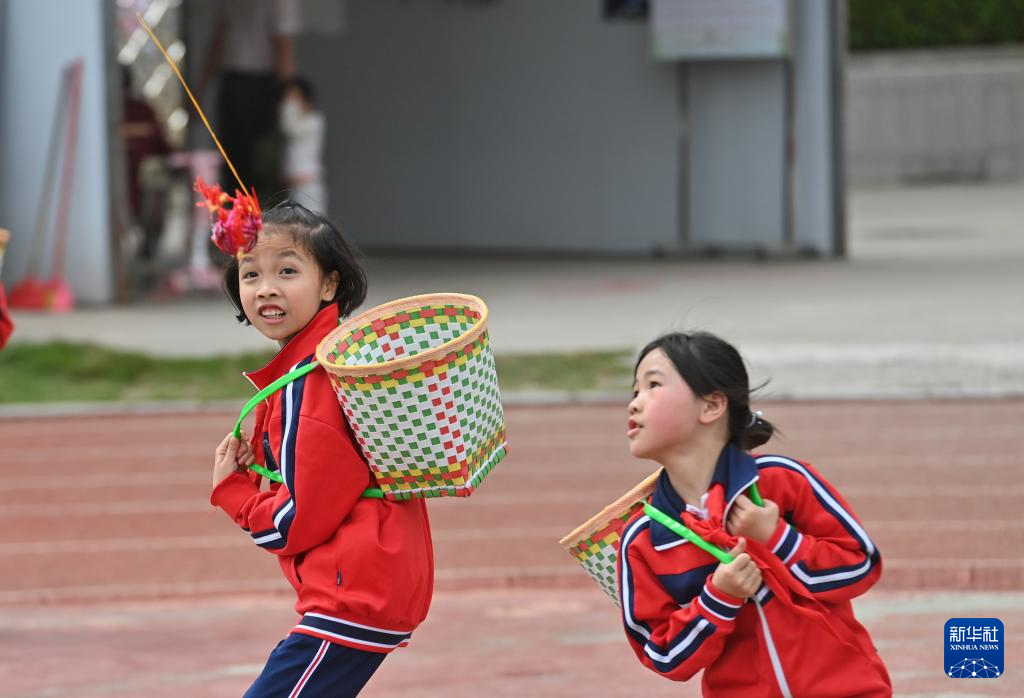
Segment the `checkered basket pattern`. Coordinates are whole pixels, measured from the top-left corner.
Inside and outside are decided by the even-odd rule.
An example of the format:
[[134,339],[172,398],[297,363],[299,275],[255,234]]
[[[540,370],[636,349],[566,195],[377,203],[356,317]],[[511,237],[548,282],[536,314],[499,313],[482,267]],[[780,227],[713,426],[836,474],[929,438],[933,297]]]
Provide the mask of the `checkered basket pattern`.
[[617,577],[617,564],[622,530],[629,519],[639,510],[643,508],[644,503],[653,491],[660,471],[654,473],[624,495],[562,539],[560,543],[618,606],[619,600]]
[[343,322],[317,346],[317,359],[326,369],[350,425],[386,499],[399,500],[417,497],[469,496],[507,452],[506,431],[495,366],[486,325],[488,310],[481,299],[464,294],[439,293],[401,299],[378,307]]

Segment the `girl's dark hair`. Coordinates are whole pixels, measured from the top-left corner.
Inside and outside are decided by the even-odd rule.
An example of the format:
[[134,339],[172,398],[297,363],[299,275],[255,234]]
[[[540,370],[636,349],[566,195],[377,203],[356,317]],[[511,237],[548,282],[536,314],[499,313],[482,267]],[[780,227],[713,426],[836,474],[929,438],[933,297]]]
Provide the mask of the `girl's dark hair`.
[[[287,233],[314,258],[324,276],[337,272],[339,276],[339,282],[333,299],[321,302],[321,309],[337,301],[339,318],[350,314],[364,302],[367,290],[367,280],[358,260],[357,252],[345,239],[339,230],[325,217],[289,199],[263,212],[262,219],[264,229],[273,228],[275,233]],[[223,287],[237,312],[236,317],[242,324],[250,324],[243,310],[239,291],[238,260],[232,256],[224,270]]]
[[697,396],[704,397],[716,392],[722,393],[728,399],[728,412],[729,442],[744,450],[749,450],[767,442],[774,432],[773,424],[750,411],[750,397],[752,392],[744,363],[739,353],[731,344],[708,332],[696,332],[688,333],[674,332],[657,338],[642,349],[634,367],[634,375],[640,362],[647,354],[656,349],[661,349],[672,362],[679,374]]

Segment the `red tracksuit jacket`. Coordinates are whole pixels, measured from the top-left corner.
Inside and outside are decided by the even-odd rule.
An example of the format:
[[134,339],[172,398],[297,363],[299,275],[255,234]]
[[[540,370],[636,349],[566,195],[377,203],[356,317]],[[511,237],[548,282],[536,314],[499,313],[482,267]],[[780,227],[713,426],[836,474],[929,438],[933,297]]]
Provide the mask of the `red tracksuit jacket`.
[[[296,611],[303,616],[293,631],[366,651],[387,652],[408,643],[412,632],[427,614],[433,587],[433,552],[425,501],[420,499],[399,502],[359,497],[366,487],[375,486],[370,470],[353,440],[325,370],[316,369],[279,390],[258,407],[252,445],[260,464],[282,473],[284,484],[271,483],[269,491],[259,491],[257,476],[235,472],[213,488],[211,503],[221,508],[249,534],[256,545],[278,556],[281,568],[297,594]],[[259,390],[291,370],[312,361],[317,343],[338,324],[336,304],[323,309],[264,369],[246,375]]]
[[891,696],[892,690],[888,674],[866,630],[855,620],[850,601],[870,588],[882,574],[879,552],[844,500],[810,465],[780,455],[752,456],[728,444],[721,453],[706,504],[707,521],[691,514],[663,471],[649,502],[666,514],[677,517],[707,540],[730,549],[736,540],[721,529],[732,502],[756,480],[762,496],[779,504],[780,521],[771,539],[764,545],[748,539],[748,551],[761,567],[765,584],[747,603],[718,590],[710,580],[718,561],[639,511],[624,527],[619,558],[619,587],[624,629],[634,651],[645,666],[671,679],[686,680],[704,668],[702,687],[704,696],[793,696],[797,698]]
[[10,317],[3,285],[0,281],[0,349],[2,349],[6,344],[13,331],[14,327],[13,323]]

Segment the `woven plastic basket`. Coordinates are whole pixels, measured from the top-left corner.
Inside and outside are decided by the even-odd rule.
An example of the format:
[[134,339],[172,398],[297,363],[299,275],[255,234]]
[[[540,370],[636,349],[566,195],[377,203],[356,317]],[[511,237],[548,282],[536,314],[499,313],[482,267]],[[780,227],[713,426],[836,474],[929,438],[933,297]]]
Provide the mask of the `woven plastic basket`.
[[628,492],[562,539],[560,543],[568,552],[612,599],[618,605],[617,563],[622,529],[633,514],[642,508],[647,498],[654,490],[660,470],[649,476]]
[[441,293],[410,297],[384,304],[343,322],[318,345],[316,357],[327,371],[346,416],[385,497],[392,500],[416,497],[469,496],[507,452],[506,430],[494,362],[487,330],[488,309],[481,299],[467,294]]

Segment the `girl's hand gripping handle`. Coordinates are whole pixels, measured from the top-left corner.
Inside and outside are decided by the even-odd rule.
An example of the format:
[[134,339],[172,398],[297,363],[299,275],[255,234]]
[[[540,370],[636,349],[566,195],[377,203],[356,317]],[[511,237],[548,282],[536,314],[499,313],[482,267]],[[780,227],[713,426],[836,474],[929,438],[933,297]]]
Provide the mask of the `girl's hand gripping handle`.
[[761,584],[762,578],[761,572],[754,560],[745,551],[747,541],[743,538],[739,538],[737,545],[728,553],[734,558],[732,562],[720,564],[715,570],[712,576],[712,582],[717,589],[732,596],[745,599],[756,593]]
[[[319,362],[313,361],[283,376],[282,376],[260,391],[249,400],[242,409],[234,427],[232,434],[236,439],[242,439],[241,425],[246,416],[263,400],[295,379],[319,367]],[[283,479],[280,473],[270,470],[253,462],[246,464],[249,468],[272,481],[282,483]]]

